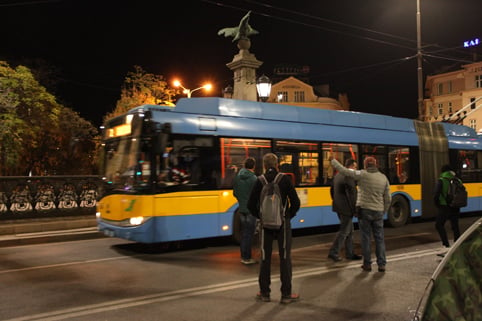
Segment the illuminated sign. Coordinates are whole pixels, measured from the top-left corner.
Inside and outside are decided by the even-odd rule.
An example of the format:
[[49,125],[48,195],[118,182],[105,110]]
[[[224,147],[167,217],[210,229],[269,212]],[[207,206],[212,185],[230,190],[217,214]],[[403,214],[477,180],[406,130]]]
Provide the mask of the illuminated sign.
[[123,136],[130,135],[131,133],[131,124],[133,116],[132,114],[128,114],[130,115],[126,115],[125,123],[111,128],[107,129],[106,134],[108,138]]
[[471,40],[465,41],[464,42],[464,47],[466,48],[476,46],[480,44],[480,39],[478,38],[476,38]]

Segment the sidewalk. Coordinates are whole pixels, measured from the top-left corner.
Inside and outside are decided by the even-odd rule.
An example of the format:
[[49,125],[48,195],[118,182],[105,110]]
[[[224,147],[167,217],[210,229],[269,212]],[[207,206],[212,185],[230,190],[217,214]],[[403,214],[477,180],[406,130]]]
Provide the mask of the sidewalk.
[[47,218],[36,218],[13,220],[0,221],[0,247],[19,245],[65,241],[104,237],[97,229],[97,225],[95,215],[89,215],[87,216],[74,216]]

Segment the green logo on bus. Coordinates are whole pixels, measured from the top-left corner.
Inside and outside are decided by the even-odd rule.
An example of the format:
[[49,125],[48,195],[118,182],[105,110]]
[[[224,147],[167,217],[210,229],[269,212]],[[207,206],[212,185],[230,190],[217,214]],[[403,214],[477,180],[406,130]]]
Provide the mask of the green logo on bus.
[[129,212],[133,210],[134,202],[135,204],[136,200],[131,200],[131,203],[129,205],[124,211]]

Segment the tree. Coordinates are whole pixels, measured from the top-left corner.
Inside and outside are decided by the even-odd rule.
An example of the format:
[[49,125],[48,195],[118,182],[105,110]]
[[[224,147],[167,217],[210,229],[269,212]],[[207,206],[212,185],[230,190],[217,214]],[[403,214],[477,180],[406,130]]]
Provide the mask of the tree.
[[20,134],[26,127],[24,121],[20,119],[16,116],[16,106],[18,105],[8,85],[8,79],[2,76],[4,73],[8,72],[8,67],[2,62],[0,62],[0,175],[8,175],[12,173],[7,169],[12,169],[19,164],[23,151],[22,138]]
[[76,112],[69,108],[64,107],[59,118],[59,126],[61,129],[60,139],[58,143],[58,157],[56,157],[55,172],[59,174],[76,174],[76,175],[96,173],[97,154],[100,147],[100,140],[97,129],[88,121],[84,119]]
[[146,104],[172,104],[172,98],[179,93],[179,89],[169,87],[163,76],[147,73],[139,66],[134,66],[134,71],[128,72],[121,90],[121,97],[117,102],[116,107],[112,113],[107,114],[104,118],[104,121],[125,113],[132,108]]
[[39,84],[29,69],[24,66],[10,67],[8,63],[0,60],[0,175],[24,175],[67,174],[89,174],[93,167],[97,132],[94,126],[74,112],[58,103],[55,97]]

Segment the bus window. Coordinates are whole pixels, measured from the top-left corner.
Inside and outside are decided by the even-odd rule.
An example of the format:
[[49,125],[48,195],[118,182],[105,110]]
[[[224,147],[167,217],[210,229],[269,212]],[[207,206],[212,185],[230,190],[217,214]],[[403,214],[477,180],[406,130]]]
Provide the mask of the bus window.
[[468,150],[458,150],[457,153],[457,161],[455,170],[462,180],[464,182],[476,182],[482,180],[482,163],[479,159],[482,159],[482,152],[478,151]]
[[341,163],[344,164],[347,159],[351,158],[358,161],[358,149],[357,145],[351,144],[327,143],[322,143],[323,163],[323,184],[327,185],[331,185],[333,178],[334,174],[334,170],[329,161],[329,157],[332,156],[336,159]]
[[376,145],[361,145],[361,164],[359,164],[359,168],[364,168],[363,161],[366,157],[372,157],[376,158],[377,162],[378,168],[381,172],[387,175],[388,171],[387,156],[387,148],[386,146]]
[[389,167],[389,174],[388,176],[391,184],[401,184],[408,183],[410,179],[410,153],[408,147],[389,147],[388,151],[389,159],[388,157]]
[[296,185],[296,177],[294,172],[293,159],[293,154],[278,153],[279,169],[280,172],[284,174],[289,176],[292,181],[293,185]]
[[319,168],[318,157],[319,159],[318,143],[314,142],[276,141],[276,152],[279,158],[279,171],[290,176],[295,185],[300,186],[314,185],[318,184],[319,178]]
[[319,152],[302,152],[299,156],[298,164],[300,172],[300,179],[301,177],[300,185],[316,185],[319,175],[318,164]]
[[213,151],[213,144],[211,138],[188,136],[179,136],[173,138],[168,144],[163,153],[161,163],[162,165],[159,173],[158,180],[160,186],[184,185],[189,186],[199,186],[199,188],[203,188],[207,186],[215,187],[218,180],[217,176],[219,159]]
[[253,157],[256,161],[255,174],[260,175],[263,171],[263,166],[262,161],[263,155],[271,151],[271,140],[234,138],[220,138],[221,156],[221,186],[225,188],[231,188],[234,178],[242,167],[243,168],[246,158]]

